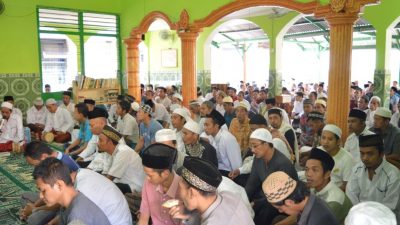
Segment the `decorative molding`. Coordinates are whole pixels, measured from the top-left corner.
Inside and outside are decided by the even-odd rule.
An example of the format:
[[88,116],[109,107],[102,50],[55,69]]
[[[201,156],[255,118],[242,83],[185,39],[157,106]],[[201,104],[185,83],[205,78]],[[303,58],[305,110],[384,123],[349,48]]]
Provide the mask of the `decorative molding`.
[[330,4],[332,11],[337,13],[342,11],[343,10],[344,10],[346,4],[346,0],[331,0]]
[[159,11],[153,11],[145,16],[142,20],[139,26],[131,30],[131,36],[138,36],[138,34],[141,38],[141,35],[147,32],[150,26],[155,20],[160,19],[164,20],[169,26],[171,30],[175,30],[178,28],[177,27],[176,23],[173,23],[169,17],[164,13]]

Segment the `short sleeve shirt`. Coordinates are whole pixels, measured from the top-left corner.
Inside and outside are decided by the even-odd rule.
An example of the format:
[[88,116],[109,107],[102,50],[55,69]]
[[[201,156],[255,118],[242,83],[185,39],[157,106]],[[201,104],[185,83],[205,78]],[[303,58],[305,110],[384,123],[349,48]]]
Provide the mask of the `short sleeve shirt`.
[[88,143],[92,137],[92,133],[90,129],[90,126],[89,121],[87,118],[84,122],[80,124],[79,134],[78,138],[85,143]]
[[160,123],[153,119],[152,118],[148,127],[142,122],[141,124],[140,122],[140,137],[141,135],[144,139],[144,148],[145,148],[155,141],[155,135],[157,131],[162,129],[163,128]]

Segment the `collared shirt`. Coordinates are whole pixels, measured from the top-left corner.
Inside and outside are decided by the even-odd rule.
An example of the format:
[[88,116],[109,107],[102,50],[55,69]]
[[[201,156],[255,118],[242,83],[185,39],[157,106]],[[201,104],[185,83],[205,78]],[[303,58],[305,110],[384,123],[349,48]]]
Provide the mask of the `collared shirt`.
[[23,117],[22,111],[18,108],[14,107],[13,107],[12,112],[12,114],[15,114],[21,117],[22,119]]
[[223,106],[223,104],[218,104],[218,102],[215,106],[215,110],[219,112],[223,117],[225,113],[225,110]]
[[239,144],[242,153],[246,151],[244,150],[247,150],[249,146],[249,142],[251,131],[249,121],[250,121],[248,117],[242,122],[244,123],[240,123],[238,119],[236,118],[233,119],[229,127],[229,132],[231,132],[231,134],[235,136],[236,139]]
[[89,119],[85,119],[85,120],[82,124],[81,122],[79,132],[78,139],[80,139],[83,143],[87,143],[91,140],[92,136],[92,133],[90,129]]
[[154,103],[154,112],[151,113],[153,119],[160,121],[164,121],[170,123],[170,116],[165,106],[161,104],[157,103]]
[[[217,198],[207,209],[201,216],[201,225],[227,225],[225,224],[234,225],[254,225],[254,222],[249,212],[241,199],[234,194],[229,192],[222,192],[217,194]],[[229,213],[229,216],[226,214]]]
[[73,118],[75,105],[75,104],[71,102],[67,105],[63,104],[65,103],[60,104],[59,108],[60,107],[66,109],[71,115],[72,119]]
[[49,113],[47,114],[46,123],[44,130],[45,132],[49,132],[53,130],[53,129],[56,131],[67,132],[71,133],[73,129],[74,125],[74,122],[72,118],[70,113],[65,109],[60,107],[57,107],[57,109],[55,113]]
[[96,154],[98,150],[98,136],[96,135],[92,135],[92,136],[86,147],[79,155],[83,160],[83,161],[87,162],[88,161],[92,161],[95,157]]
[[355,163],[350,153],[342,148],[340,148],[340,149],[335,156],[332,156],[335,162],[335,165],[331,172],[331,181],[340,188],[342,186],[343,182],[347,182],[350,180],[351,172],[352,169],[355,164]]
[[328,205],[332,212],[341,223],[343,223],[345,218],[347,215],[349,211],[352,206],[352,203],[345,193],[331,181],[320,191],[316,193],[314,189],[314,191],[316,196],[320,198],[325,201]]
[[[348,137],[345,143],[344,148],[346,150],[352,155],[353,159],[356,163],[361,162],[359,144],[359,135],[354,134],[356,133],[351,133]],[[361,133],[360,135],[370,135],[374,133],[370,131],[369,131],[367,127],[365,127],[365,128]]]
[[160,123],[153,119],[151,119],[149,124],[148,126],[143,122],[141,122],[139,126],[140,136],[142,136],[144,139],[144,144],[143,149],[145,148],[154,142],[155,142],[155,133],[163,128]]
[[388,155],[395,154],[400,156],[400,147],[399,149],[400,143],[400,129],[396,127],[389,123],[388,127],[384,130],[377,129],[371,128],[370,131],[375,132],[375,133],[380,135],[383,137],[384,147],[384,151],[385,155]]
[[399,102],[399,96],[398,98],[397,94],[395,94],[391,97],[390,98],[390,106],[392,113],[398,112],[398,108],[397,106]]
[[103,211],[112,225],[132,225],[132,219],[127,202],[124,196],[117,186],[111,181],[104,176],[89,169],[79,169],[76,176],[75,185],[76,189],[83,193],[85,195]]
[[303,210],[299,215],[297,224],[300,225],[339,225],[339,221],[336,218],[332,213],[326,204],[320,199],[313,194],[311,193],[305,206]]
[[172,102],[168,97],[169,96],[165,96],[162,100],[158,95],[156,98],[155,96],[155,102],[160,104],[164,105],[164,106],[167,110],[170,106]]
[[113,181],[116,183],[121,183],[128,184],[132,191],[141,192],[145,176],[143,169],[142,162],[141,158],[135,151],[125,144],[118,144],[115,149],[112,155],[112,163],[110,168],[107,174],[115,178]]
[[240,147],[234,136],[226,129],[220,129],[216,136],[211,138],[211,143],[217,152],[218,164],[218,170],[231,171],[237,169],[242,166],[242,160]]
[[108,120],[110,123],[114,123],[117,119],[118,115],[116,113],[117,108],[117,104],[112,104],[109,109],[108,112],[109,115]]
[[366,122],[366,126],[369,128],[373,128],[374,122],[374,115],[376,111],[372,111],[371,109],[367,109],[363,111],[367,114]]
[[376,170],[372,180],[369,179],[369,175],[368,170],[362,162],[358,164],[354,167],[352,171],[351,178],[347,184],[346,193],[347,195],[354,205],[361,202],[368,201],[375,201],[383,204],[392,210],[397,217],[397,221],[399,222],[400,212],[399,198],[400,182],[400,171],[394,166],[388,162],[384,158],[382,162]]
[[27,124],[41,124],[45,125],[47,115],[48,111],[47,111],[46,107],[43,106],[40,110],[36,110],[38,109],[34,106],[32,106],[27,112],[27,120],[26,118]]
[[297,115],[301,115],[303,112],[303,103],[304,99],[300,100],[302,101],[294,101],[294,105],[292,113],[293,112],[297,114]]
[[218,193],[224,192],[228,192],[232,193],[237,196],[241,198],[248,211],[252,218],[254,218],[254,211],[250,203],[247,195],[245,189],[241,186],[237,184],[232,180],[231,179],[224,176],[222,176],[222,181],[218,187],[217,189]]
[[400,112],[398,111],[394,113],[391,118],[390,122],[393,126],[398,127],[399,127]]
[[131,115],[128,112],[127,115],[126,113],[122,119],[121,118],[121,117],[118,118],[117,127],[117,131],[119,131],[122,135],[127,136],[128,136],[128,139],[134,143],[137,143],[139,138],[139,128],[135,118]]
[[142,199],[140,209],[140,214],[150,216],[154,225],[176,225],[180,224],[180,221],[172,218],[171,217],[168,210],[162,206],[163,203],[171,199],[179,199],[179,182],[181,177],[174,173],[174,177],[172,182],[167,192],[164,193],[162,185],[155,185],[151,183],[148,179],[145,180],[142,192]]
[[24,130],[23,128],[22,119],[19,115],[11,113],[11,114],[8,120],[3,119],[3,123],[1,128],[0,143],[6,143],[10,141],[15,142],[20,142],[24,140]]

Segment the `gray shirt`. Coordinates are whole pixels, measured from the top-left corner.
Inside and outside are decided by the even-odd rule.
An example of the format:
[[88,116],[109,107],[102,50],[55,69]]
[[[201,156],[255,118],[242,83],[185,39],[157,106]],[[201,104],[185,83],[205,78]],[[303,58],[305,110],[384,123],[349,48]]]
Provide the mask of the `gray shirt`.
[[339,223],[335,216],[332,213],[324,201],[312,194],[311,193],[306,204],[303,210],[299,216],[298,225],[339,225]]
[[262,191],[262,184],[265,179],[272,173],[278,171],[282,171],[286,173],[295,180],[298,180],[298,176],[294,166],[290,160],[279,151],[275,150],[273,155],[270,161],[266,165],[263,159],[255,158],[254,159],[250,175],[245,187],[245,189],[250,201],[260,198],[265,198],[264,194]]
[[400,129],[396,127],[391,124],[389,124],[387,128],[383,130],[372,128],[369,130],[371,131],[382,136],[384,143],[384,151],[385,155],[389,155],[393,154],[400,155],[400,147],[399,149],[400,143]]
[[222,192],[217,194],[217,198],[214,202],[201,216],[201,225],[227,225],[225,224],[234,225],[254,225],[253,220],[249,212],[243,202],[241,198],[232,193],[228,192]]
[[62,225],[67,225],[71,223],[69,222],[75,221],[79,221],[87,225],[111,225],[108,219],[101,209],[94,203],[90,200],[83,194],[79,192],[76,196],[72,201],[68,208],[61,209],[61,214],[60,221]]

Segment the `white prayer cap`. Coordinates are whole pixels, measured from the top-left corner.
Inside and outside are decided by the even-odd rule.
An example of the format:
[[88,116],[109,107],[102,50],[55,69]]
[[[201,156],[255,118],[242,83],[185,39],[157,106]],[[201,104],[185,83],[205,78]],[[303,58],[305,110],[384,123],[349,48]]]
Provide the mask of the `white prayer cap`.
[[7,108],[11,110],[13,109],[13,104],[12,104],[8,102],[3,102],[1,105],[2,109],[3,107],[6,108]]
[[201,131],[200,127],[198,123],[192,120],[190,120],[186,122],[184,126],[184,128],[192,132],[200,135]]
[[159,143],[161,142],[170,141],[176,140],[176,132],[171,129],[162,129],[158,131],[157,131],[155,135],[155,141]]
[[51,98],[50,98],[46,100],[46,105],[57,104],[57,101],[55,99]]
[[331,124],[328,124],[324,126],[323,131],[329,131],[336,135],[340,138],[341,138],[342,134],[342,132],[340,128],[335,125]]
[[188,111],[183,108],[178,108],[173,110],[173,114],[176,114],[182,116],[187,122],[190,118],[190,115]]
[[394,213],[386,206],[380,203],[371,201],[367,201],[358,204],[352,207],[349,212],[345,220],[345,225],[356,225],[360,224],[365,225],[396,225],[396,218]]
[[284,155],[290,160],[291,160],[291,156],[287,147],[285,143],[279,138],[273,138],[272,141],[274,148],[280,152]]
[[180,100],[181,101],[183,101],[183,99],[182,95],[181,95],[177,93],[176,93],[171,97],[174,97]]
[[137,102],[133,102],[132,104],[131,102],[131,106],[132,110],[137,111],[135,112],[139,111],[140,107],[140,106]]
[[324,106],[325,109],[327,104],[326,101],[322,99],[319,99],[315,101],[315,104],[320,104]]
[[240,102],[235,105],[235,109],[239,107],[243,107],[244,108],[248,111],[250,110],[250,104],[246,103],[248,102],[242,101]]
[[388,109],[384,107],[378,107],[376,110],[374,115],[377,115],[385,118],[389,118],[390,119],[392,115],[391,111]]
[[42,106],[44,104],[42,98],[41,97],[37,97],[34,101],[34,103],[33,101],[34,105]]
[[252,132],[252,135],[251,133],[250,138],[256,139],[270,143],[272,143],[272,136],[270,132],[267,129],[263,128],[259,128]]

